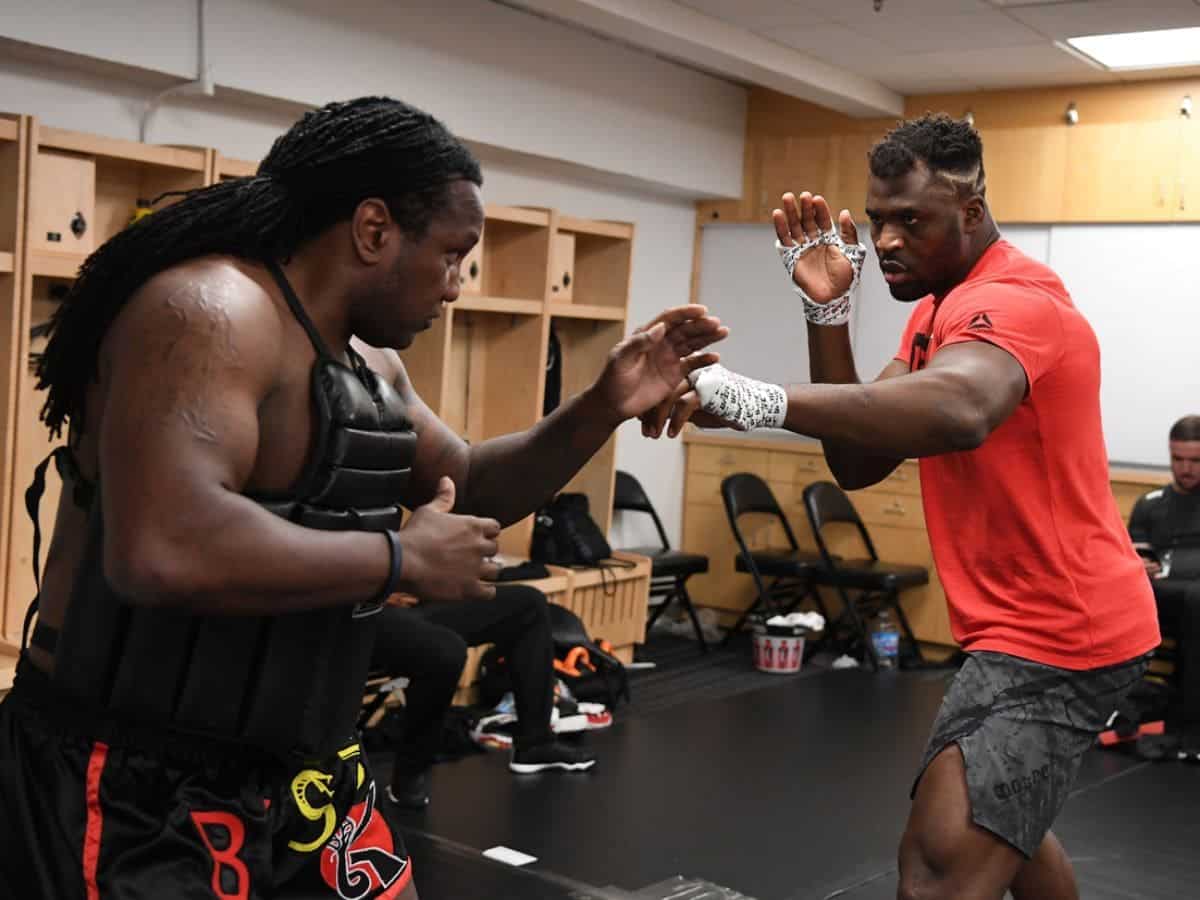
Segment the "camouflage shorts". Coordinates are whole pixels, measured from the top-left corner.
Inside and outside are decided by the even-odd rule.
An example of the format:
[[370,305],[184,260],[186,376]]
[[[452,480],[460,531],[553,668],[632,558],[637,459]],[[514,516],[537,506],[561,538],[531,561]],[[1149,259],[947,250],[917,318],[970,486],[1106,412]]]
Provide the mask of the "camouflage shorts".
[[973,822],[1000,837],[1031,858],[1063,806],[1077,776],[1083,754],[1092,747],[1120,701],[1145,673],[1149,661],[1147,656],[1100,669],[1077,671],[1061,669],[994,652],[972,653],[950,685],[937,716],[912,792],[928,764],[945,748],[955,742],[963,754]]

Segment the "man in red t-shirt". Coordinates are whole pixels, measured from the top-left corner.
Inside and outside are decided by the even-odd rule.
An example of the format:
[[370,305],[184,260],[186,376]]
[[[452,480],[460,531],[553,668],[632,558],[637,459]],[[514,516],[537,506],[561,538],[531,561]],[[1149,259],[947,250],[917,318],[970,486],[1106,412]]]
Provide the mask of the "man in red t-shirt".
[[895,358],[872,384],[859,384],[847,329],[851,296],[865,255],[849,212],[841,211],[836,229],[823,197],[786,195],[773,216],[782,255],[808,318],[812,384],[785,388],[745,378],[716,366],[696,372],[663,407],[643,418],[643,431],[657,437],[669,418],[672,435],[690,418],[703,425],[782,428],[821,439],[827,461],[843,488],[861,488],[882,481],[904,458],[919,457],[926,522],[955,637],[969,656],[947,692],[913,789],[912,810],[900,848],[900,896],[963,897],[1078,898],[1072,867],[1050,829],[1078,772],[1079,762],[1122,698],[1145,671],[1148,654],[1160,641],[1152,593],[1112,498],[1099,409],[1100,352],[1094,333],[1055,274],[1002,239],[986,203],[981,141],[970,125],[939,114],[901,123],[871,150],[867,211],[881,269],[895,299],[917,302]]

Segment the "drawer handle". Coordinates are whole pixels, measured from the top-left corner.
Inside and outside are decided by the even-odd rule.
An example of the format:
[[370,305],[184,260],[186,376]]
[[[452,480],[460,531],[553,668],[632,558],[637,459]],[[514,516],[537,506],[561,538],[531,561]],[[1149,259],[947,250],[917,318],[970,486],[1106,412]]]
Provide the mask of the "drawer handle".
[[905,515],[905,509],[900,503],[894,503],[883,510],[886,515],[892,515],[901,516]]

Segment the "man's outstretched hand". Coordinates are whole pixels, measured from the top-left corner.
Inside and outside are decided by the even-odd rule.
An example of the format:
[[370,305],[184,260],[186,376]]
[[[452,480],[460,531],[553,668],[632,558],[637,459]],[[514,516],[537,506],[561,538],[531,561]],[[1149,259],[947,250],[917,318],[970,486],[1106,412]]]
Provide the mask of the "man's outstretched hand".
[[[796,260],[792,273],[793,283],[816,303],[825,303],[843,296],[853,285],[854,270],[849,258],[836,247],[827,244],[815,247]],[[782,196],[782,208],[774,209],[772,217],[776,233],[781,246],[790,247],[817,240],[823,233],[829,233],[834,227],[830,208],[823,196],[802,192],[798,197],[789,192]],[[837,228],[843,242],[852,246],[858,243],[857,231],[849,211],[843,209],[838,217]]]
[[678,386],[693,370],[718,362],[718,354],[704,349],[728,336],[728,329],[716,318],[708,315],[705,306],[685,305],[666,310],[623,340],[610,351],[606,365],[595,386],[598,398],[611,415],[614,424],[647,413],[673,397]]

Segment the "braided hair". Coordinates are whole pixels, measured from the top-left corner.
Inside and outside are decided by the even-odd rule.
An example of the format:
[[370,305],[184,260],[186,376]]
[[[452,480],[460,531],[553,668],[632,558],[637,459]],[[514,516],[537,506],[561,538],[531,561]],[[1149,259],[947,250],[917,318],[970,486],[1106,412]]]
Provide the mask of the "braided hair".
[[368,97],[330,104],[309,112],[275,142],[253,177],[233,179],[182,194],[182,199],[122,230],[89,256],[49,325],[47,344],[36,365],[37,387],[49,391],[40,416],[55,437],[68,419],[81,433],[86,390],[98,375],[98,353],[102,339],[128,299],[152,276],[183,261],[209,254],[225,254],[252,260],[288,259],[304,244],[335,223],[349,219],[360,202],[367,197],[382,197],[399,226],[413,239],[420,239],[445,200],[448,184],[461,178],[482,185],[481,168],[468,149],[431,115],[392,98]]

